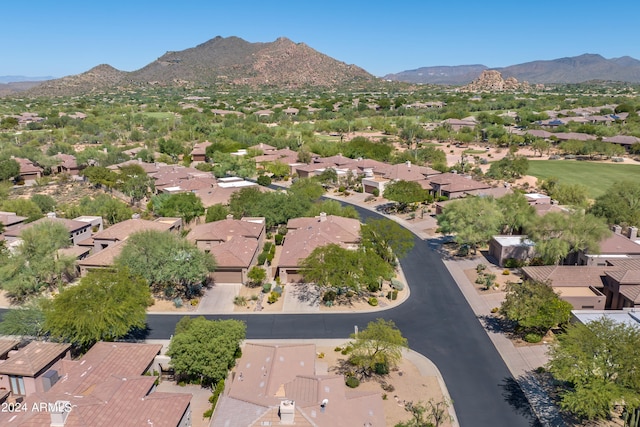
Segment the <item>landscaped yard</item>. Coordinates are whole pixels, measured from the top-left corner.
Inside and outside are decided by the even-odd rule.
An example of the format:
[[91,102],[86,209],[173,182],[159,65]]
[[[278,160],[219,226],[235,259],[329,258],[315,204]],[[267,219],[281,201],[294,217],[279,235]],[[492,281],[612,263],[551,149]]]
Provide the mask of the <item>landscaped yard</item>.
[[603,194],[614,182],[624,180],[632,180],[637,181],[640,177],[640,162],[638,165],[630,164],[618,164],[612,163],[566,160],[537,160],[529,162],[529,168],[528,175],[532,175],[539,179],[545,179],[550,177],[554,177],[558,178],[559,182],[570,184],[580,184],[586,186],[589,190],[590,197],[595,198]]

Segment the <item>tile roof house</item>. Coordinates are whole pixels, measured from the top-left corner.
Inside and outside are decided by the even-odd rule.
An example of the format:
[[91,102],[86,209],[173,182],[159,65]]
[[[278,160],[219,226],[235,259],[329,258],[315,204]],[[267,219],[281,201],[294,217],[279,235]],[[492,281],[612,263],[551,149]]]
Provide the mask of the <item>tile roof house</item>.
[[285,237],[278,263],[278,275],[283,283],[300,281],[302,277],[300,270],[300,261],[310,255],[313,250],[319,247],[331,244],[337,244],[343,247],[353,249],[357,248],[360,241],[360,222],[356,219],[347,218],[321,213],[319,217],[309,218],[298,218],[290,219],[287,225],[288,231]]
[[24,223],[27,217],[18,216],[17,213],[0,211],[0,224],[6,228]]
[[66,173],[73,176],[77,176],[79,174],[80,168],[76,161],[76,157],[74,155],[59,153],[53,157],[59,160],[59,163],[56,167],[56,173]]
[[19,158],[15,157],[17,158],[12,158],[18,163],[20,168],[19,175],[18,179],[22,181],[26,184],[30,184],[34,183],[36,179],[42,177],[43,169],[32,162],[31,160],[23,158]]
[[211,422],[211,427],[241,426],[288,425],[310,427],[384,426],[385,422],[380,393],[347,389],[342,375],[328,375],[325,368],[316,364],[316,350],[314,344],[288,345],[276,345],[246,344],[225,392],[221,395]]
[[203,142],[195,144],[191,152],[191,157],[193,162],[206,162],[207,160],[206,155],[206,151],[207,147],[211,146],[213,144],[207,140]]
[[227,219],[198,225],[192,228],[186,237],[190,241],[194,243],[198,248],[213,255],[216,261],[216,269],[212,275],[215,282],[220,283],[246,283],[248,270],[255,264],[265,238],[265,218],[244,218],[235,221],[231,215]]
[[36,402],[41,402],[53,409],[44,411],[28,411],[12,414],[0,413],[0,424],[9,427],[45,426],[86,427],[137,427],[142,426],[169,427],[187,427],[191,425],[191,394],[155,392],[156,377],[142,375],[151,371],[156,356],[160,353],[161,345],[126,343],[111,343],[99,342],[92,347],[79,361],[63,360],[50,374],[45,388],[29,398]]
[[77,264],[80,269],[81,275],[85,275],[91,268],[104,268],[112,266],[114,260],[120,253],[123,247],[123,243],[133,234],[137,232],[152,230],[166,232],[179,230],[182,224],[180,218],[159,218],[153,221],[150,221],[138,218],[133,218],[113,225],[94,234],[92,239],[93,243],[92,253],[87,257],[78,261]]
[[37,341],[32,341],[25,346],[14,352],[10,352],[5,360],[0,360],[0,390],[10,390],[12,397],[28,396],[45,390],[47,378],[46,372],[59,366],[64,359],[70,359],[70,344],[66,344]]
[[442,173],[444,174],[435,175],[429,178],[429,182],[433,189],[432,192],[435,196],[445,196],[451,199],[463,197],[469,192],[476,190],[488,189],[492,186],[487,183],[474,180],[471,176],[462,175],[454,173]]
[[612,260],[640,258],[640,246],[638,238],[638,229],[635,227],[629,227],[627,231],[627,236],[623,235],[620,226],[614,226],[612,234],[599,242],[599,249],[598,253],[589,253],[589,250],[580,252],[578,256],[578,265],[594,265],[603,266],[608,265],[608,261]]
[[37,225],[54,223],[61,224],[69,231],[69,237],[72,244],[77,244],[91,237],[91,225],[90,223],[63,218],[57,218],[55,213],[50,213],[47,217],[41,218],[30,223],[20,223],[6,228],[4,235],[8,242],[14,241],[20,238],[20,234],[25,230]]

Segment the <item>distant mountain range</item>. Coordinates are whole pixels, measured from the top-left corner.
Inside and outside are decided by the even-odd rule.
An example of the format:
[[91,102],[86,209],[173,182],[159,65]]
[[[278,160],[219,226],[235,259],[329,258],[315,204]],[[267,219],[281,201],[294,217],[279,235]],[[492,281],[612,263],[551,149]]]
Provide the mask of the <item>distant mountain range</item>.
[[0,76],[0,83],[2,84],[20,82],[25,82],[42,81],[54,79],[56,77],[50,76],[41,76],[37,77],[21,76]]
[[375,81],[375,77],[359,67],[338,61],[313,49],[302,43],[295,43],[286,38],[279,38],[273,42],[263,43],[251,43],[237,37],[217,37],[195,47],[176,52],[168,52],[153,62],[138,70],[131,72],[120,71],[108,65],[100,65],[84,73],[49,81],[29,90],[27,93],[41,95],[72,95],[119,87],[147,85],[167,86],[226,85],[281,88],[338,87],[349,84],[355,86]]
[[[345,87],[360,88],[379,80],[358,66],[346,64],[319,52],[302,43],[295,43],[283,36],[272,42],[262,43],[251,43],[237,37],[217,37],[195,47],[175,52],[168,52],[139,70],[128,72],[118,70],[106,64],[99,65],[84,73],[46,81],[39,83],[32,80],[0,85],[0,95],[19,92],[27,95],[42,96],[79,95],[94,92],[144,86],[190,87],[203,86],[217,87],[242,86],[283,89],[310,88],[316,87],[333,88]],[[640,83],[640,61],[627,56],[608,60],[597,54],[585,54],[575,57],[532,62],[492,69],[482,64],[453,66],[424,67],[383,76],[387,80],[420,84],[464,85],[476,80],[484,70],[498,70],[505,79],[512,77],[521,82],[538,83],[577,83],[594,80],[617,81]],[[46,77],[31,78],[18,76],[4,76],[0,81],[27,79],[46,79]]]
[[[628,56],[617,58],[607,59],[597,54],[585,54],[575,57],[568,57],[551,60],[540,60],[499,68],[491,68],[500,72],[504,78],[513,77],[522,82],[549,84],[554,83],[578,83],[595,80],[616,81],[634,83],[640,83],[640,61]],[[386,75],[384,79],[411,83],[461,85],[469,83],[478,77],[482,71],[490,68],[483,65],[463,65],[446,67],[440,66],[419,68]]]

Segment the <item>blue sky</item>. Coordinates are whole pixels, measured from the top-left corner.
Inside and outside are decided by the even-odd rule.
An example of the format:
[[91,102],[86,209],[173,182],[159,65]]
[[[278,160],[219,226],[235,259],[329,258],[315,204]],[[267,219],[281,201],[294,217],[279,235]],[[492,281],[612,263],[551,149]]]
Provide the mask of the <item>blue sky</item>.
[[640,1],[603,2],[558,0],[554,1],[464,0],[435,1],[429,0],[399,0],[388,2],[333,0],[318,1],[190,0],[175,1],[119,0],[34,0],[29,2],[7,1],[0,6],[1,25],[0,75],[52,76],[57,77],[84,72],[104,62],[126,72],[139,69],[169,51],[177,51],[193,47],[217,36],[236,36],[251,42],[270,42],[283,36],[344,62],[357,65],[377,76],[427,66],[481,64],[491,67],[500,67],[541,59],[553,59],[595,52],[607,58],[629,55],[640,60],[640,33],[637,22],[640,10]]

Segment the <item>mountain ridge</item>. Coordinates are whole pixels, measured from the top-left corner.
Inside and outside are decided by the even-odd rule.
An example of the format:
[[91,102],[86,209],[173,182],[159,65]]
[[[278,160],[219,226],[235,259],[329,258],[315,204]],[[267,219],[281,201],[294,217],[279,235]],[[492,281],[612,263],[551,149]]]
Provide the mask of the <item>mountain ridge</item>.
[[[486,67],[483,69],[499,71],[506,78],[511,77],[534,84],[560,84],[579,83],[596,80],[629,82],[630,83],[640,83],[640,60],[627,56],[607,59],[598,54],[585,53],[581,55],[570,57],[565,57],[549,60],[538,60],[502,67],[491,68],[480,64],[474,65],[442,66],[422,67],[415,70],[409,70],[384,76],[384,79],[417,84],[445,84],[454,85],[467,84],[478,78],[483,70],[479,70],[475,76],[472,67]],[[445,76],[431,77],[443,68],[447,68],[450,74]]]

